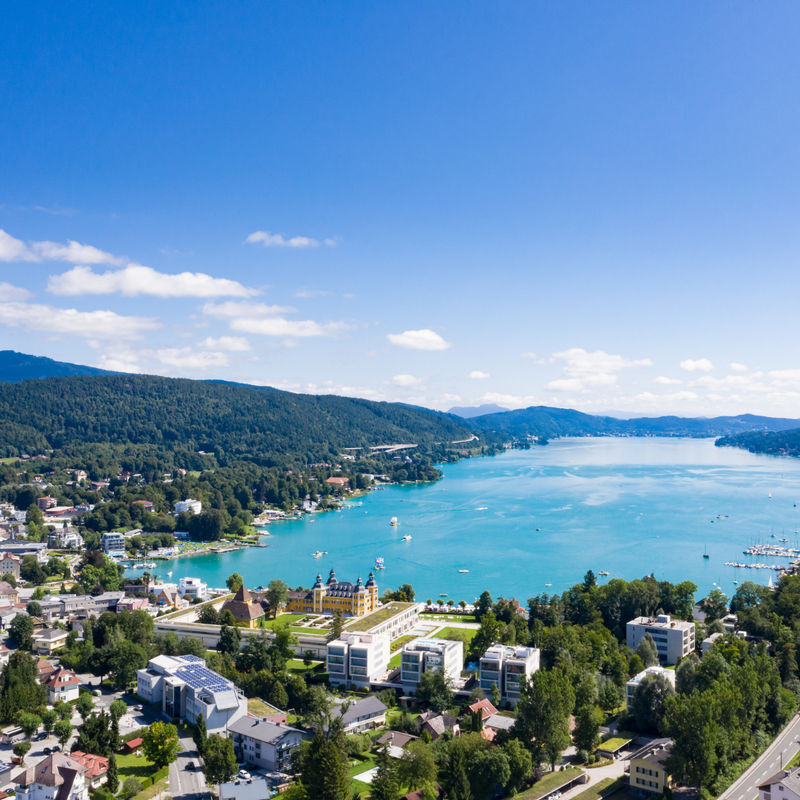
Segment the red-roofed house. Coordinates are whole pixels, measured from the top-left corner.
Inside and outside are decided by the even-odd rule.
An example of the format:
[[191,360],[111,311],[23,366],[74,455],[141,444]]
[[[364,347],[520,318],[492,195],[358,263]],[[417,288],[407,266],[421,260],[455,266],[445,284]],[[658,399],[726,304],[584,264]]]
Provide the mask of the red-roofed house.
[[493,705],[488,699],[483,699],[469,706],[469,711],[473,713],[477,712],[480,709],[482,713],[482,719],[484,720],[498,713],[497,709]]
[[78,699],[81,682],[80,678],[73,672],[64,668],[59,667],[43,681],[48,693],[48,702],[53,705],[62,700],[68,702]]
[[87,784],[93,789],[104,783],[107,777],[108,765],[108,759],[104,757],[85,753],[81,751],[73,751],[69,756],[87,769],[83,776]]
[[345,489],[349,488],[349,479],[342,477],[329,477],[325,482],[330,485],[340,487],[341,489]]
[[27,766],[12,780],[17,786],[17,796],[30,800],[51,800],[56,797],[60,800],[88,800],[88,790],[84,779],[85,767],[64,753],[55,753],[47,756],[36,765]]
[[39,659],[37,663],[37,667],[39,675],[39,679],[43,681],[53,673],[57,668],[49,662],[43,659]]
[[123,749],[126,754],[131,754],[141,747],[143,742],[141,738],[135,738],[123,744]]

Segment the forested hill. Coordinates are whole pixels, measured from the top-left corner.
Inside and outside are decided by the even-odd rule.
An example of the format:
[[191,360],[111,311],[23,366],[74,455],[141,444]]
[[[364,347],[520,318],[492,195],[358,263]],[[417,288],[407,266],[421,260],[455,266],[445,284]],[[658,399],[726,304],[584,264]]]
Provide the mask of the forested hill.
[[709,418],[686,418],[671,416],[622,420],[611,417],[589,415],[578,411],[541,406],[486,415],[465,420],[465,424],[476,431],[494,431],[510,437],[522,438],[529,435],[547,438],[566,436],[604,435],[709,437],[730,435],[751,431],[778,431],[800,427],[800,420],[746,415]]
[[716,442],[717,446],[739,447],[748,450],[753,453],[800,457],[800,429],[795,429],[772,432],[760,432],[754,431],[721,438]]
[[110,375],[120,374],[88,366],[56,361],[49,358],[30,355],[10,350],[2,350],[0,354],[0,382],[16,382],[33,379],[39,379],[53,377]]
[[245,458],[261,464],[322,461],[338,454],[342,448],[404,443],[413,443],[430,452],[436,444],[469,438],[472,432],[455,420],[395,404],[332,396],[312,396],[208,382],[135,375],[55,378],[0,385],[0,456],[41,453],[48,449],[66,449],[95,444],[153,446],[161,451],[208,452],[221,461]]

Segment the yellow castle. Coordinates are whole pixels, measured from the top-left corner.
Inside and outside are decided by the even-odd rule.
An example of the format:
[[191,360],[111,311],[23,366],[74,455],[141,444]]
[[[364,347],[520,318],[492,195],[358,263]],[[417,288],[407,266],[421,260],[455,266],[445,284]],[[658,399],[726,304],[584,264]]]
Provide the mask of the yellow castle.
[[323,585],[321,575],[317,575],[315,584],[310,592],[289,591],[286,611],[292,613],[333,613],[337,608],[346,616],[360,617],[377,609],[378,605],[378,586],[374,578],[374,574],[370,571],[367,583],[363,584],[360,576],[356,584],[338,581],[332,568],[327,582]]

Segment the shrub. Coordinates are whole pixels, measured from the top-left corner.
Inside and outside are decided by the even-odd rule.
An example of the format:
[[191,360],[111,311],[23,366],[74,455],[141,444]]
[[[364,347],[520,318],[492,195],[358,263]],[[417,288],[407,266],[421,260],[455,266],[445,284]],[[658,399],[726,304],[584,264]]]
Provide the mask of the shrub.
[[121,794],[122,800],[128,800],[142,791],[143,787],[141,782],[136,777],[129,777],[124,782]]

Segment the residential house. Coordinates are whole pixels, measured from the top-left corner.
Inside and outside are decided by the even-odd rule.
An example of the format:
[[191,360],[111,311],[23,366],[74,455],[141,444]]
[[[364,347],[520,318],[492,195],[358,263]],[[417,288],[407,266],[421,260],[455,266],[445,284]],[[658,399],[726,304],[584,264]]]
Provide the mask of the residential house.
[[758,800],[800,800],[800,767],[789,769],[783,769],[773,775],[758,786],[759,794]]
[[116,608],[117,614],[125,610],[132,612],[136,610],[148,608],[149,604],[149,599],[146,597],[124,597],[117,603]]
[[237,719],[247,716],[247,700],[238,688],[230,681],[206,667],[205,661],[195,656],[165,656],[161,655],[150,660],[147,667],[137,671],[137,694],[148,703],[160,704],[164,714],[169,717],[178,717],[194,723],[200,713],[204,716],[209,734],[222,732]]
[[207,583],[202,582],[199,578],[185,577],[179,580],[178,587],[178,593],[180,597],[188,602],[196,600],[204,600],[207,596]]
[[133,505],[140,506],[144,513],[151,513],[155,511],[155,507],[153,502],[145,500],[137,500],[133,501]]
[[40,655],[49,655],[66,645],[68,633],[59,629],[46,629],[35,632],[33,636],[34,647]]
[[125,543],[125,537],[122,533],[106,532],[101,536],[101,547],[104,553],[110,557],[119,557],[124,558],[126,554]]
[[37,499],[36,503],[39,509],[43,512],[47,511],[48,509],[53,508],[57,506],[57,500],[55,497],[47,496],[42,496]]
[[672,739],[656,739],[630,756],[629,765],[629,790],[631,794],[642,798],[661,797],[667,789],[671,790],[674,782],[666,770],[666,762],[672,752]]
[[443,671],[446,677],[454,680],[460,677],[463,666],[463,643],[459,641],[452,641],[444,639],[416,639],[403,645],[401,657],[401,680],[405,694],[409,694],[416,691],[422,675],[428,672],[436,672]]
[[66,527],[50,532],[48,538],[48,544],[50,548],[69,549],[67,548],[81,549],[84,545],[84,541],[83,537],[77,529],[70,527]]
[[664,614],[655,617],[648,617],[640,616],[627,623],[626,630],[627,646],[635,651],[641,641],[649,633],[655,643],[659,659],[662,663],[675,664],[679,659],[687,656],[695,650],[695,623],[678,620],[673,620],[670,615]]
[[178,610],[184,608],[184,603],[173,586],[157,585],[152,588],[156,596],[156,605],[163,607],[168,606]]
[[520,646],[511,646],[498,644],[489,648],[480,659],[479,666],[479,678],[481,689],[490,690],[493,684],[497,684],[502,697],[508,703],[515,705],[520,699],[520,690],[522,678],[527,678],[540,668],[540,651],[535,648]]
[[228,725],[227,734],[233,741],[235,754],[239,762],[246,762],[270,771],[287,772],[291,767],[291,754],[309,734],[290,726],[245,716],[238,719]]
[[676,674],[675,670],[666,669],[660,666],[651,666],[636,675],[626,683],[626,709],[630,710],[632,705],[633,699],[636,689],[643,679],[649,675],[655,677],[662,674],[670,683],[674,690],[676,683]]
[[5,667],[8,663],[11,654],[16,651],[11,649],[2,641],[0,641],[0,668]]
[[37,662],[38,677],[43,682],[48,677],[55,672],[57,668],[52,664],[50,662],[40,658]]
[[489,699],[484,699],[470,705],[467,710],[472,714],[473,714],[480,710],[481,712],[481,718],[484,722],[488,718],[497,714],[498,712]]
[[106,592],[95,596],[64,594],[48,595],[39,601],[42,608],[42,616],[46,619],[79,616],[98,616],[106,611],[116,611],[118,603],[124,598],[124,593],[120,591]]
[[387,745],[403,749],[411,742],[420,740],[420,737],[410,734],[397,731],[389,731],[378,739],[375,744],[379,747],[385,745]]
[[78,699],[81,681],[75,673],[60,666],[43,680],[44,685],[48,693],[48,704],[53,705],[60,701],[68,702]]
[[0,608],[0,631],[5,632],[9,631],[11,623],[16,616],[21,613],[26,613],[13,605]]
[[9,583],[5,581],[0,581],[0,600],[5,600],[10,603],[15,604],[19,602],[19,594],[17,589]]
[[249,780],[238,779],[228,783],[221,784],[219,788],[219,800],[267,800],[275,794],[269,781],[265,778],[253,778]]
[[15,554],[9,553],[3,553],[0,559],[0,579],[5,580],[7,575],[12,575],[18,581],[20,577],[21,558]]
[[345,734],[358,733],[379,728],[385,726],[387,706],[374,695],[353,701],[340,703],[333,707],[332,715],[340,717]]
[[238,626],[249,628],[254,628],[258,627],[258,620],[266,615],[261,603],[256,600],[246,588],[242,585],[238,590],[233,599],[230,599],[223,604],[221,611],[230,610],[235,619]]
[[390,641],[386,634],[368,634],[343,632],[339,639],[327,643],[327,669],[331,684],[349,686],[353,683],[360,688],[367,688],[369,684],[387,671],[390,654]]
[[74,751],[70,753],[70,757],[86,768],[84,775],[84,780],[91,789],[95,789],[106,781],[108,769],[108,759],[104,757],[85,753],[81,751]]
[[455,736],[460,735],[461,731],[458,718],[430,711],[420,715],[419,720],[421,726],[420,731],[427,731],[433,740],[436,740],[446,732],[449,731]]
[[[403,800],[424,800],[425,794],[425,789],[423,788],[407,793],[409,794],[404,795]],[[433,786],[438,800],[444,800],[445,796],[445,792],[439,783],[434,781]]]
[[27,766],[12,780],[16,785],[16,800],[68,800],[89,800],[88,785],[84,778],[87,768],[66,754],[56,753],[44,757],[38,764]]
[[717,640],[725,634],[717,632],[717,633],[712,634],[702,641],[702,652],[703,658],[713,647]]
[[198,515],[202,512],[202,501],[191,499],[181,501],[174,503],[174,512],[176,516],[181,513],[187,512],[191,512]]

